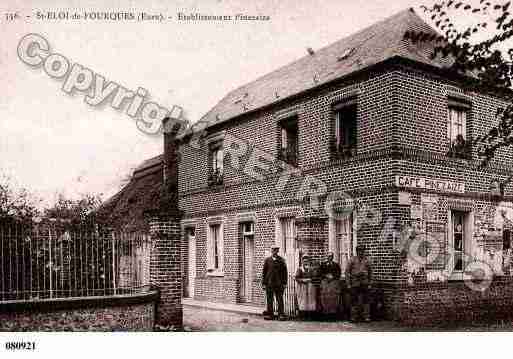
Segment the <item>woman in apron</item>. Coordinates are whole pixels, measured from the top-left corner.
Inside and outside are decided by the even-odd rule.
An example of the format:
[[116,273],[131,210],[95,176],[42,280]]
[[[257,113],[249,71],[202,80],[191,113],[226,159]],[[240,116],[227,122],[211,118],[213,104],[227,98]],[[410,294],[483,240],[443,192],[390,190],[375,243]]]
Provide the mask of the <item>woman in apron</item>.
[[317,280],[318,275],[317,271],[314,267],[310,257],[307,254],[302,257],[301,265],[296,272],[295,278],[297,285],[297,299],[300,318],[311,319],[314,317],[317,310],[318,294],[318,289]]
[[321,264],[320,271],[321,276],[320,301],[322,309],[322,313],[328,318],[335,319],[339,311],[340,303],[340,282],[341,270],[340,265],[333,260],[334,256],[333,252],[328,252],[327,261]]

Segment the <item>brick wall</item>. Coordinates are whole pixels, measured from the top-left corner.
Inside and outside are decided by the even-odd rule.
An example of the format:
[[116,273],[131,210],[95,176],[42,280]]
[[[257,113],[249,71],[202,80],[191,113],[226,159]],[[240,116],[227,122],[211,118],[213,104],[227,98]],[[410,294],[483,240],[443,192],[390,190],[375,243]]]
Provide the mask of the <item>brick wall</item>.
[[[446,139],[448,95],[460,92],[472,103],[467,125],[469,138],[483,133],[493,125],[493,115],[502,101],[488,96],[463,93],[455,83],[404,65],[394,65],[346,79],[268,108],[241,116],[236,121],[213,127],[212,133],[224,131],[225,139],[241,141],[247,148],[245,155],[234,161],[231,154],[225,153],[224,183],[220,186],[207,187],[208,168],[206,143],[197,149],[184,142],[180,148],[181,158],[179,174],[179,204],[185,219],[195,221],[197,246],[197,283],[194,297],[210,300],[236,302],[241,279],[239,217],[249,211],[255,214],[255,259],[254,302],[263,304],[263,294],[259,284],[260,271],[267,249],[275,240],[276,221],[283,208],[293,208],[293,216],[301,219],[298,228],[298,240],[304,250],[321,260],[328,249],[328,225],[322,196],[319,208],[312,208],[308,200],[298,195],[306,177],[310,177],[325,184],[327,192],[344,191],[356,200],[357,242],[366,244],[374,266],[376,284],[386,289],[390,313],[398,316],[396,290],[385,288],[401,286],[409,280],[410,274],[404,273],[404,257],[394,246],[397,238],[393,236],[411,221],[411,205],[421,205],[421,191],[400,189],[395,186],[396,175],[410,175],[465,183],[465,193],[450,195],[434,193],[440,197],[439,224],[446,227],[447,200],[467,199],[477,209],[485,202],[490,202],[489,187],[493,179],[505,179],[512,171],[513,149],[501,150],[494,162],[484,169],[477,166],[475,150],[471,161],[447,157],[449,145]],[[260,150],[275,158],[278,154],[277,125],[281,114],[288,111],[297,114],[299,135],[299,156],[297,174],[293,174],[281,191],[277,189],[283,171],[274,162],[265,170],[255,170],[263,176],[258,180],[248,175],[244,169],[253,151]],[[330,152],[329,140],[333,134],[333,104],[346,98],[357,96],[357,155],[349,159],[335,160]],[[225,216],[225,269],[223,278],[210,276],[206,273],[206,235],[208,216]],[[410,205],[399,205],[399,192],[409,192],[412,200]],[[506,200],[511,202],[513,188],[511,184],[506,187]],[[375,209],[379,218],[369,220],[369,208]]]
[[181,237],[180,219],[172,217],[157,217],[151,219],[149,223],[150,229],[150,233],[154,246],[151,252],[150,261],[150,283],[160,289],[161,299],[158,307],[157,318],[158,324],[178,328],[183,328],[183,310],[181,301],[182,295]]
[[0,313],[0,332],[4,331],[9,332],[30,331],[34,332],[47,331],[85,331],[89,332],[96,331],[152,331],[154,325],[155,307],[154,303],[148,303],[125,306],[121,306],[89,308],[40,312],[26,311],[28,312],[8,312]]
[[462,282],[427,283],[413,287],[401,286],[385,288],[385,305],[387,317],[396,319],[408,326],[415,327],[450,327],[458,323],[470,324],[480,322],[492,322],[498,320],[511,320],[513,316],[513,283],[510,277],[495,279],[488,290],[482,292],[471,290]]

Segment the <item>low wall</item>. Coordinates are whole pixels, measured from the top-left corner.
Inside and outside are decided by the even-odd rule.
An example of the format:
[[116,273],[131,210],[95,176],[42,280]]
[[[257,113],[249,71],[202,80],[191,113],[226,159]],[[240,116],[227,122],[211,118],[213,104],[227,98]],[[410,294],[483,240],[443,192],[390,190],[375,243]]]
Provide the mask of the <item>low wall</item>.
[[160,294],[156,291],[146,293],[131,295],[100,297],[93,297],[47,300],[10,302],[0,303],[0,331],[120,331],[152,331],[155,323],[156,304]]
[[426,283],[420,286],[409,287],[405,286],[400,286],[393,288],[387,288],[385,292],[386,304],[386,316],[390,319],[398,320],[405,325],[415,327],[430,327],[434,326],[447,327],[453,324],[476,323],[490,322],[500,320],[513,320],[513,279],[505,277],[494,279],[489,288],[483,291],[472,290],[461,281],[438,283]]

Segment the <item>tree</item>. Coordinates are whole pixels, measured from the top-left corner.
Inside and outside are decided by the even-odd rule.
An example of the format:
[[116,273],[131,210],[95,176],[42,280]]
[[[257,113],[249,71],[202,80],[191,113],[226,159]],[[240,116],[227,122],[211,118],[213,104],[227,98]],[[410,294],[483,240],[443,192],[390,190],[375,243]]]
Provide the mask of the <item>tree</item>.
[[102,195],[100,194],[87,193],[82,195],[79,199],[71,199],[66,197],[63,193],[59,193],[55,203],[52,207],[44,209],[44,217],[50,219],[57,219],[74,223],[81,223],[90,218],[94,211],[98,209],[102,203]]
[[[437,43],[432,54],[432,58],[440,57],[451,61],[448,71],[458,75],[463,82],[464,89],[471,92],[498,93],[505,99],[508,104],[505,108],[499,108],[495,114],[496,125],[483,135],[472,138],[472,145],[477,149],[477,153],[480,159],[480,166],[484,167],[493,159],[499,149],[513,146],[513,48],[509,47],[509,42],[513,36],[513,19],[510,1],[499,3],[483,0],[477,1],[473,4],[462,1],[449,0],[438,2],[430,7],[422,6],[423,11],[430,17],[440,34],[409,31],[405,34],[405,38],[414,41],[429,41]],[[472,20],[472,25],[462,25],[459,19]],[[509,177],[500,187],[511,181],[513,177]]]
[[23,220],[30,219],[39,215],[39,207],[41,206],[42,200],[24,188],[16,185],[14,180],[9,176],[0,173],[0,218],[10,218]]

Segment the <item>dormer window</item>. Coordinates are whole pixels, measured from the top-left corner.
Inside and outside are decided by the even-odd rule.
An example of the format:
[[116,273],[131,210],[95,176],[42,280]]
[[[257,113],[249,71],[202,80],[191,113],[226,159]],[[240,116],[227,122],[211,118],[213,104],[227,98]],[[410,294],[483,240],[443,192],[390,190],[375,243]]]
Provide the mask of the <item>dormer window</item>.
[[209,155],[210,159],[210,166],[209,185],[218,185],[223,183],[223,158],[224,154],[222,144],[222,143],[218,143],[210,145],[210,151]]
[[297,166],[298,154],[298,128],[297,117],[296,116],[289,118],[285,119],[280,122],[280,129],[281,133],[279,155],[280,159],[294,166]]

